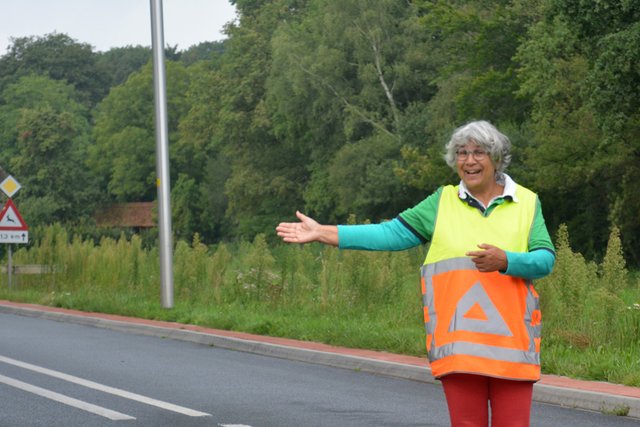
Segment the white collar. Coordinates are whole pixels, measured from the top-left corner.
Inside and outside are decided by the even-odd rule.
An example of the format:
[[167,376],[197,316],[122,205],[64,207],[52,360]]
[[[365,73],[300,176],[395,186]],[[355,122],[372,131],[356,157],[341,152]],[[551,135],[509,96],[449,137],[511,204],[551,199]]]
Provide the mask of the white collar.
[[[500,185],[504,185],[503,194],[494,198],[489,202],[489,207],[493,201],[499,198],[511,197],[512,201],[517,203],[519,201],[516,197],[517,186],[515,182],[511,177],[504,173],[500,173],[496,172],[496,182]],[[459,185],[459,189],[458,194],[461,200],[465,200],[469,197],[473,197],[466,186],[466,184],[461,180]]]

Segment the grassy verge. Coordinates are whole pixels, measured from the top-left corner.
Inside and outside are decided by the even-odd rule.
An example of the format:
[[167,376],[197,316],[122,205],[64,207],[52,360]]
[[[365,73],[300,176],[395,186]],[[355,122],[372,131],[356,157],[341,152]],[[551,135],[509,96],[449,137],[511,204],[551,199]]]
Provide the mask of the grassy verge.
[[[144,249],[139,238],[102,239],[99,243],[77,237],[70,239],[63,227],[51,226],[33,247],[17,250],[13,263],[57,265],[57,274],[20,276],[17,292],[0,284],[0,299],[182,323],[224,329],[426,357],[418,268],[425,256],[422,248],[396,253],[377,253],[339,250],[317,244],[267,247],[263,237],[231,247],[223,245],[209,248],[199,242],[196,234],[192,245],[179,241],[174,251],[174,310],[161,309],[157,249]],[[570,249],[565,229],[561,229],[558,239],[557,260],[553,274],[536,282],[543,310],[542,367],[544,373],[640,386],[640,294],[636,277],[626,272],[616,229],[612,233],[607,254],[602,264],[587,263]]]

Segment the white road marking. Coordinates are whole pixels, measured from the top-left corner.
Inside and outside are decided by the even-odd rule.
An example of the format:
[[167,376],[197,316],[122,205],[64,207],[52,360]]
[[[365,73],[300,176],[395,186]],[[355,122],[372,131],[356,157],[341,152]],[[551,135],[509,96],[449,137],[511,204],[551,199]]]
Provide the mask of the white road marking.
[[0,356],[0,362],[2,362],[30,370],[57,378],[93,389],[157,407],[189,416],[195,417],[212,416],[206,413],[197,411],[137,394],[118,389],[80,378],[55,371],[9,358]]
[[135,418],[128,415],[117,412],[79,400],[54,392],[35,386],[23,382],[1,375],[0,376],[0,382],[4,383],[8,385],[67,405],[83,410],[114,420],[134,420]]
[[219,424],[219,426],[224,427],[252,427],[247,425],[232,424]]

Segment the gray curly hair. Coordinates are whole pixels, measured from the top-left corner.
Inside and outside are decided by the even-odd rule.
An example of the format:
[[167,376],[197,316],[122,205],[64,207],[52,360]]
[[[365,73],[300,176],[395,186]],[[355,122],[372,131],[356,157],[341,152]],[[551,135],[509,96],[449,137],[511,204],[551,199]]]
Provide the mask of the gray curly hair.
[[508,137],[497,130],[493,125],[486,121],[474,121],[456,129],[453,133],[450,140],[446,145],[445,161],[452,169],[457,170],[457,151],[472,141],[488,152],[491,160],[498,174],[502,174],[509,165],[511,161],[511,143]]

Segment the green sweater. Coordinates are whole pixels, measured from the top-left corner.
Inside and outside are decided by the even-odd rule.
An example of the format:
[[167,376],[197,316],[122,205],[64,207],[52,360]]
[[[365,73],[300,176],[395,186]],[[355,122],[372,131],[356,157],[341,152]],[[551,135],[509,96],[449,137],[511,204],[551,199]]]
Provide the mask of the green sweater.
[[[348,226],[338,226],[339,240],[339,248],[346,249],[397,251],[408,249],[430,241],[434,230],[439,198],[442,187],[414,208],[407,209],[392,221],[376,224]],[[548,275],[551,271],[555,262],[555,252],[542,214],[540,202],[538,198],[535,220],[530,235],[528,252],[520,253],[506,251],[508,262],[508,269],[501,273],[527,279],[536,279]],[[467,199],[459,201],[478,208],[481,214],[488,216],[503,203],[514,203],[509,196],[494,199],[486,209],[476,200],[467,193]]]

